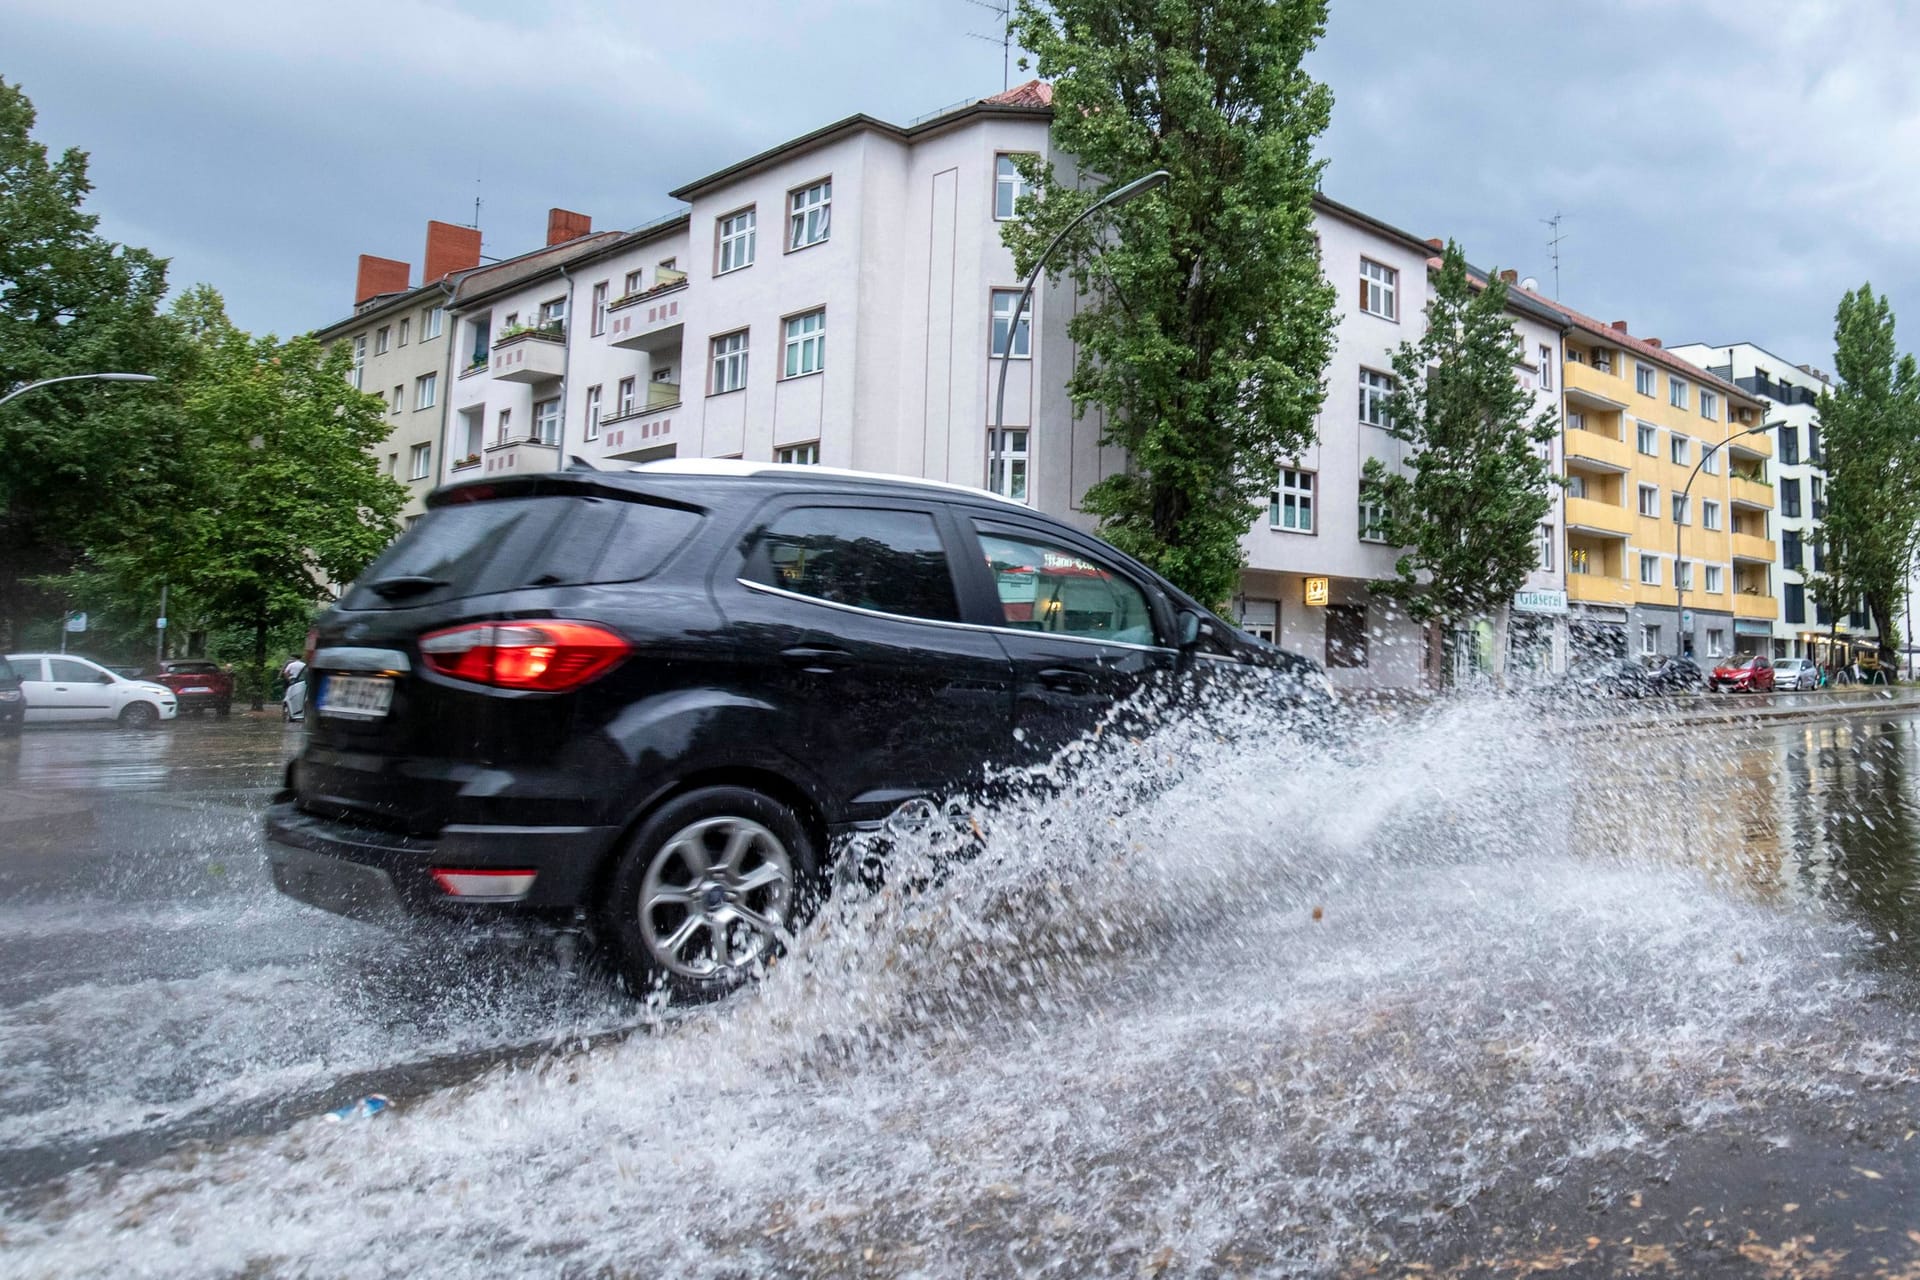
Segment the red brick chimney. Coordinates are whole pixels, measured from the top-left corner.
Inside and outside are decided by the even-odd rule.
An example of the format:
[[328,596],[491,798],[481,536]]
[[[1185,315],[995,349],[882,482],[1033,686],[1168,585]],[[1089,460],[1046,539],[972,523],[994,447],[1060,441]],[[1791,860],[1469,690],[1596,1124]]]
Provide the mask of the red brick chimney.
[[1518,281],[1518,275],[1517,270],[1502,270],[1499,274],[1502,282],[1508,285],[1516,285]]
[[1445,241],[1437,237],[1430,237],[1425,241],[1429,246],[1438,251],[1444,251],[1446,247]]
[[546,243],[550,247],[591,233],[592,225],[590,216],[559,208],[551,208],[549,214]]
[[427,223],[427,235],[423,284],[438,282],[453,273],[471,269],[479,265],[481,246],[480,229],[431,220]]
[[1659,348],[1663,345],[1659,338],[1648,337],[1640,340],[1647,345],[1655,348]]
[[1627,333],[1629,328],[1627,320],[1616,320],[1611,322],[1611,328],[1616,331],[1623,333]]
[[354,303],[356,307],[373,297],[387,293],[404,292],[409,286],[410,263],[362,254],[358,259]]

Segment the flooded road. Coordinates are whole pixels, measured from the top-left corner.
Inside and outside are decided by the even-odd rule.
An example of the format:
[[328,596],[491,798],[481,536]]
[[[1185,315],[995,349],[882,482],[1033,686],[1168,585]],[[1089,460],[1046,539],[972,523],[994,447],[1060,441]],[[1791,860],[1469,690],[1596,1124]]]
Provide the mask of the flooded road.
[[[293,739],[275,723],[182,723],[169,734],[43,733],[0,745],[0,1158],[13,1201],[0,1224],[0,1268],[30,1274],[181,1274],[947,1275],[1516,1273],[1920,1276],[1920,1074],[1920,720],[1890,711],[1768,723],[1567,728],[1493,703],[1376,724],[1334,755],[1246,722],[1177,725],[1143,742],[1102,744],[1063,794],[977,813],[988,851],[930,887],[837,903],[758,992],[663,1026],[521,949],[397,939],[278,900],[261,870],[256,819]],[[393,1078],[403,1105],[372,1121],[331,1127],[300,1118]],[[649,1033],[569,1045],[643,1023]]]

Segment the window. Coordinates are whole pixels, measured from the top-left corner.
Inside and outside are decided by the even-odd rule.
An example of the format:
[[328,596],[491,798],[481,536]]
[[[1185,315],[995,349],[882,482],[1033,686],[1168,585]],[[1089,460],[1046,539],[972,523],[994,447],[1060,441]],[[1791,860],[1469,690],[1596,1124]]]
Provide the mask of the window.
[[711,394],[722,394],[743,389],[746,383],[748,360],[748,332],[744,330],[712,339],[712,359]]
[[790,211],[788,248],[793,251],[827,240],[830,232],[831,179],[792,191],[789,196]]
[[374,346],[374,355],[385,354],[389,350],[391,343],[391,326],[381,326],[375,331]]
[[1568,497],[1579,498],[1583,499],[1588,497],[1586,477],[1580,473],[1574,472],[1567,475],[1566,480],[1566,493]]
[[1639,581],[1645,585],[1660,585],[1660,563],[1657,555],[1641,554],[1639,558]]
[[1690,524],[1689,513],[1690,499],[1684,495],[1676,494],[1671,497],[1672,522],[1678,525]]
[[1360,267],[1360,305],[1363,312],[1391,320],[1397,320],[1397,270],[1362,257]]
[[1824,518],[1823,487],[1823,479],[1819,476],[1809,477],[1810,485],[1810,499],[1813,518],[1818,519]]
[[440,337],[443,331],[445,308],[441,306],[436,306],[426,310],[423,314],[423,322],[421,340],[426,341]]
[[1077,550],[1016,529],[974,521],[986,559],[995,579],[1004,623],[1016,629],[1088,639],[1146,645],[1157,644],[1147,597],[1132,582]]
[[602,413],[602,385],[595,385],[587,388],[585,402],[585,420],[584,439],[588,441],[600,439],[600,425]]
[[1819,464],[1824,460],[1820,444],[1819,427],[1817,423],[1809,423],[1808,428],[1806,461],[1815,464]]
[[1538,351],[1539,385],[1541,390],[1553,390],[1553,352],[1552,347],[1546,344],[1539,344]]
[[1649,424],[1642,422],[1637,424],[1637,448],[1639,453],[1646,456],[1657,456],[1657,431],[1655,427]]
[[1362,669],[1368,665],[1367,611],[1364,606],[1350,605],[1329,605],[1326,609],[1326,666],[1330,668]]
[[1691,464],[1690,442],[1689,438],[1677,433],[1673,433],[1670,438],[1670,459],[1672,463],[1685,466]]
[[626,273],[623,284],[623,297],[632,296],[644,291],[644,269],[637,269]]
[[1801,570],[1803,562],[1802,534],[1796,529],[1783,529],[1781,534],[1782,556],[1783,567],[1792,570]]
[[410,478],[417,481],[428,478],[430,472],[432,447],[430,443],[412,445],[410,456]]
[[1800,439],[1798,426],[1783,424],[1777,428],[1780,457],[1782,465],[1798,465],[1800,461]]
[[437,402],[437,373],[429,373],[416,378],[415,410],[433,408]]
[[567,311],[567,300],[564,296],[546,301],[539,305],[539,322],[542,327],[555,326],[564,324]]
[[1683,560],[1676,562],[1676,586],[1683,591],[1691,591],[1693,587],[1693,566],[1691,562]]
[[816,310],[785,320],[784,365],[783,378],[793,378],[821,372],[824,367],[824,310]]
[[1641,654],[1651,656],[1661,654],[1660,626],[1649,624],[1643,624],[1641,631]]
[[398,477],[399,454],[396,452],[389,454],[385,467],[385,472],[388,477]]
[[1314,472],[1294,469],[1282,469],[1279,487],[1270,498],[1270,523],[1273,528],[1305,533],[1314,533]]
[[454,461],[455,468],[477,462],[484,446],[484,406],[460,411],[462,435],[465,447],[463,457]]
[[1017,217],[1018,200],[1029,191],[1012,155],[1002,154],[996,156],[995,177],[995,209],[994,216],[996,220],[1008,220]]
[[1708,628],[1706,632],[1706,652],[1709,657],[1718,657],[1724,655],[1726,651],[1724,628]]
[[720,219],[717,225],[718,245],[717,249],[716,274],[722,274],[752,265],[755,259],[756,245],[756,208],[750,207]]
[[1699,396],[1699,413],[1701,417],[1711,420],[1718,420],[1718,394],[1703,388]]
[[621,380],[618,385],[617,416],[624,418],[635,412],[636,402],[637,378],[630,376]]
[[409,343],[411,321],[409,317],[399,320],[397,338],[397,347],[406,347]]
[[813,441],[778,448],[775,452],[775,462],[786,465],[819,465],[819,441]]
[[1719,455],[1717,450],[1703,451],[1701,462],[1701,469],[1703,473],[1711,475],[1718,475],[1720,466]]
[[1597,347],[1592,351],[1592,364],[1596,371],[1612,376],[1613,353],[1612,349]]
[[353,356],[348,381],[357,390],[364,390],[363,384],[364,368],[367,356],[367,339],[364,334],[353,338]]
[[1720,509],[1720,503],[1709,500],[1703,500],[1702,507],[1702,528],[1711,531],[1717,531],[1721,528]]
[[1638,514],[1645,517],[1657,517],[1659,513],[1658,502],[1659,490],[1655,485],[1640,484],[1638,488]]
[[946,552],[933,517],[926,512],[854,507],[800,507],[783,513],[757,535],[743,573],[747,581],[827,602],[909,617],[948,621],[958,620],[957,602]]
[[1821,572],[1825,570],[1824,539],[1816,530],[1813,535],[1809,537],[1808,542],[1811,548],[1812,558],[1812,567],[1814,571]]
[[[1010,289],[994,289],[991,295],[992,328],[990,353],[994,358],[1007,356],[1008,329],[1023,291]],[[1030,338],[1032,310],[1031,305],[1021,309],[1020,322],[1013,336],[1012,359],[1025,359],[1030,357]]]
[[496,444],[503,445],[509,442],[511,427],[511,408],[504,408],[498,411],[496,433]]
[[1785,517],[1798,518],[1801,514],[1801,490],[1799,478],[1782,476],[1779,481],[1780,489],[1781,514]]
[[536,403],[533,407],[533,439],[548,445],[558,445],[559,439],[561,412],[561,401],[557,396]]
[[1636,389],[1639,394],[1649,397],[1656,396],[1657,382],[1654,367],[1643,362],[1636,362]]
[[1538,549],[1539,569],[1544,572],[1552,572],[1554,565],[1555,530],[1551,523],[1543,523],[1539,526]]
[[1363,501],[1358,505],[1358,520],[1359,540],[1367,542],[1383,543],[1387,541],[1386,526],[1387,511],[1384,504]]
[[1790,624],[1804,624],[1806,620],[1805,595],[1805,588],[1802,584],[1788,583],[1784,585],[1784,620]]
[[609,297],[610,281],[602,281],[593,285],[591,293],[591,306],[590,329],[592,337],[602,335],[606,329],[606,316]]
[[390,401],[390,413],[396,415],[400,413],[403,407],[405,397],[403,384],[396,384],[392,390]]
[[1388,429],[1392,425],[1386,401],[1394,389],[1394,379],[1388,375],[1362,367],[1360,371],[1359,396],[1359,418],[1362,423]]
[[1026,429],[989,430],[988,475],[988,490],[1024,503],[1028,499],[1029,434]]
[[1688,385],[1683,379],[1669,376],[1669,397],[1670,405],[1683,409],[1688,408]]
[[1710,594],[1720,594],[1723,590],[1723,571],[1720,566],[1708,565],[1705,570],[1705,593]]

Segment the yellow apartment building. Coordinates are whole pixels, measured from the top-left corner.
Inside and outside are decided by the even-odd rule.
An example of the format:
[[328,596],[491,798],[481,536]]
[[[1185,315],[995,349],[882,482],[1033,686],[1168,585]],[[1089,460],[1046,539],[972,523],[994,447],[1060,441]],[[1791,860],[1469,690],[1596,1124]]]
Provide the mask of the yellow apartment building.
[[1624,322],[1605,324],[1551,301],[1570,321],[1563,371],[1563,442],[1567,481],[1564,519],[1570,644],[1575,656],[1611,658],[1684,654],[1704,665],[1733,653],[1768,653],[1778,606],[1774,584],[1772,448],[1763,401],[1663,349],[1658,340],[1631,337]]

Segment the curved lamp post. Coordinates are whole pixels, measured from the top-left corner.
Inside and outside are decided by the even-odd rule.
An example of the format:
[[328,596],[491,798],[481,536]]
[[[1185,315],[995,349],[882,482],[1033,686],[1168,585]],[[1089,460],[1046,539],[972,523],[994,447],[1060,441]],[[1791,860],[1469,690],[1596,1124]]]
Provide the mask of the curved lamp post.
[[25,384],[0,397],[0,406],[28,391],[58,383],[85,380],[150,383],[160,381],[155,375],[115,372],[103,372],[55,377]]
[[[1676,658],[1683,658],[1686,635],[1683,606],[1686,577],[1682,573],[1682,535],[1686,526],[1676,519],[1674,570],[1676,597]],[[1688,511],[1691,485],[1707,461],[1723,447],[1742,437],[1772,431],[1775,424],[1763,423],[1734,433],[1704,449],[1699,460],[1695,465],[1682,491],[1682,511]]]
[[997,386],[993,427],[995,435],[989,446],[997,443],[999,431],[1003,428],[1005,391],[1020,321],[1039,277],[1053,253],[1069,235],[1099,211],[1122,203],[1168,182],[1171,176],[1166,170],[1157,170],[1113,190],[1085,210],[1057,234],[1042,253],[1027,278],[1011,318]]

